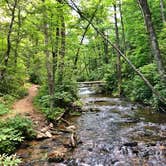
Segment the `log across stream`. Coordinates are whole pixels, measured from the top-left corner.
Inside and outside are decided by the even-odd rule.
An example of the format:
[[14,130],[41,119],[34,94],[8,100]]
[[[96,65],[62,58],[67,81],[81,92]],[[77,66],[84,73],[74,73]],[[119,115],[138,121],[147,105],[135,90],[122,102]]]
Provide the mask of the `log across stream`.
[[[83,103],[83,113],[79,116],[72,116],[68,118],[69,122],[76,126],[76,134],[79,140],[77,146],[73,149],[69,149],[67,145],[70,138],[70,133],[61,132],[55,129],[53,137],[48,139],[25,142],[16,153],[22,158],[24,162],[22,165],[27,166],[113,166],[142,166],[146,165],[153,166],[166,166],[166,114],[158,113],[154,112],[149,108],[133,103],[129,102],[124,99],[110,97],[100,94],[96,94],[93,86],[89,86],[84,85],[80,87],[79,94]],[[48,161],[48,157],[59,152],[62,160],[57,161]]]

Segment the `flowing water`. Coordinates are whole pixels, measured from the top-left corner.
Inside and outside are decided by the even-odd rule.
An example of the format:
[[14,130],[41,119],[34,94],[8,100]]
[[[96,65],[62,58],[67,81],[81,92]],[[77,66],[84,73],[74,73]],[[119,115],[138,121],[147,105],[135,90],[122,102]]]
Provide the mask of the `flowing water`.
[[26,147],[20,148],[18,152],[25,162],[23,165],[32,166],[57,166],[104,166],[166,166],[166,114],[158,113],[154,112],[149,108],[141,106],[141,105],[129,102],[124,99],[110,97],[105,95],[96,94],[92,87],[82,85],[80,88],[79,94],[83,103],[83,113],[79,116],[71,116],[68,120],[74,124],[77,128],[76,132],[80,142],[74,150],[68,152],[64,162],[61,163],[47,162],[47,156],[49,152],[59,147],[63,148],[65,140],[69,139],[69,134],[65,133],[62,133],[52,138],[41,141],[36,141],[28,142]]

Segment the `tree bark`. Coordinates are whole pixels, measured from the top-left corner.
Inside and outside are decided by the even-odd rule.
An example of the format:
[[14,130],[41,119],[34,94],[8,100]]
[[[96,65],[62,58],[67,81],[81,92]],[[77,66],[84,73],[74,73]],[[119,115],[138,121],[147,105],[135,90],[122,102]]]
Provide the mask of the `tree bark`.
[[19,44],[21,40],[20,37],[21,21],[21,10],[19,6],[18,13],[18,28],[17,32],[16,43],[14,53],[14,57],[15,67],[17,67],[18,51],[19,45]]
[[[66,32],[65,21],[63,8],[62,7],[64,6],[60,6],[59,8],[60,24],[60,52],[59,50],[60,61],[58,67],[59,71],[58,69],[58,83],[60,86],[63,82],[64,66],[64,60],[66,49]],[[57,1],[59,4],[64,5],[64,0],[57,0]]]
[[[162,96],[161,96],[159,92],[155,89],[154,88],[151,84],[146,78],[132,63],[125,54],[123,54],[121,50],[114,45],[111,41],[107,39],[109,44],[118,52],[119,52],[119,53],[123,58],[132,68],[136,73],[136,74],[140,76],[140,77],[145,83],[152,91],[159,99],[162,103],[166,104],[166,99]],[[81,17],[87,21],[88,22],[90,22],[88,18],[84,15],[78,7],[73,1],[74,0],[71,0],[72,4],[71,6],[67,1],[67,0],[64,1],[68,4],[69,8],[70,7],[77,12],[80,16]],[[101,36],[101,37],[105,38],[105,37],[95,25],[91,22],[91,26],[93,27],[95,31],[99,33]]]
[[[47,15],[45,11],[46,9],[45,4],[44,5],[44,9],[43,13],[44,12],[43,16],[44,26],[44,42],[45,48],[44,50],[46,58],[46,63],[47,75],[48,87],[50,98],[49,105],[50,103],[50,112],[52,112],[54,107],[54,98],[53,100],[54,94],[54,81],[52,71],[52,66],[50,60],[50,53],[48,49],[49,41],[49,37],[48,30],[49,30],[48,28]],[[45,3],[45,1],[46,0],[43,0],[43,3]]]
[[[4,67],[5,65],[4,70],[3,68],[0,72],[0,79],[3,79],[7,68],[10,55],[11,49],[11,36],[13,29],[14,22],[15,18],[15,13],[17,5],[19,1],[17,0],[15,0],[14,3],[13,8],[10,8],[11,12],[11,17],[12,15],[11,19],[8,32],[7,37],[7,48],[4,59]],[[6,1],[8,5],[9,7],[8,1]]]
[[[105,54],[104,58],[104,62],[107,64],[109,64],[109,59],[108,55],[109,51],[108,48],[108,41],[105,39],[103,39],[104,49],[104,56]],[[108,34],[107,36],[104,31],[102,32],[106,39],[107,37],[108,39]]]
[[63,14],[63,10],[60,10],[60,19],[61,23],[60,36],[61,42],[60,40],[61,45],[60,43],[61,46],[59,54],[60,56],[59,72],[58,84],[59,83],[61,85],[63,81],[64,67],[64,59],[65,55],[66,43],[66,39],[65,28],[66,30],[65,25],[65,23]]
[[126,43],[125,30],[123,18],[122,5],[122,4],[121,0],[119,0],[119,7],[120,19],[121,23],[122,37],[122,41],[123,43],[121,48],[123,48],[123,51],[125,55],[126,53]]
[[56,37],[55,41],[56,39],[55,44],[55,49],[52,49],[52,54],[53,64],[52,71],[53,75],[54,85],[53,89],[55,90],[55,74],[57,66],[57,60],[59,49],[58,45],[59,46],[60,31],[59,27],[57,27],[56,30]]
[[155,61],[157,65],[158,71],[161,77],[161,79],[165,81],[166,77],[165,75],[165,71],[163,62],[162,57],[161,55],[159,46],[156,34],[152,21],[151,14],[148,4],[147,0],[138,0],[138,2],[142,11],[144,18],[145,23],[149,36],[151,44],[152,50],[152,52],[154,56]]
[[[119,52],[117,52],[117,71],[118,85],[118,93],[120,97],[121,95],[121,86],[122,82],[121,73],[121,57],[120,59],[121,56]],[[114,6],[114,17],[115,25],[114,23],[115,27],[115,32],[116,42],[116,46],[119,50],[120,48],[119,40],[120,42],[119,37],[119,31],[117,17],[117,8],[116,4],[112,5]]]
[[160,0],[160,6],[162,19],[163,23],[165,23],[166,22],[165,11],[164,4],[163,0]]

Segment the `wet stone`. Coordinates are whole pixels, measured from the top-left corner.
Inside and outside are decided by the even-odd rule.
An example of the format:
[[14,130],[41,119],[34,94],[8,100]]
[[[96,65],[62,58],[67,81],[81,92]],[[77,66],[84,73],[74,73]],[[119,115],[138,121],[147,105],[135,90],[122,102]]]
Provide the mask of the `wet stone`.
[[20,149],[28,148],[30,145],[27,143],[23,143],[22,145],[21,143]]
[[129,142],[122,144],[125,146],[133,147],[138,145],[138,143],[136,142]]
[[112,159],[111,164],[114,164],[119,161],[116,159]]
[[64,161],[64,164],[67,164],[67,166],[78,166],[78,165],[75,159],[68,159]]
[[147,151],[145,151],[141,153],[141,156],[146,158],[149,157],[149,152]]
[[156,142],[152,142],[147,144],[150,146],[156,146]]
[[41,149],[49,149],[51,147],[47,145],[42,145],[38,148]]
[[63,162],[65,158],[65,154],[67,151],[67,149],[63,147],[61,147],[57,148],[56,150],[54,150],[49,153],[48,154],[48,161],[51,162],[57,162],[55,163]]
[[34,164],[32,163],[22,163],[24,164],[20,164],[20,166],[34,166]]
[[19,155],[20,158],[25,159],[30,157],[30,155],[26,153],[24,154]]
[[56,162],[57,163],[65,161],[64,160],[64,154],[62,153],[57,152],[59,151],[53,151],[55,152],[50,152],[52,153],[48,154],[48,161],[51,162]]
[[88,148],[87,150],[90,152],[94,151],[93,150],[93,148]]

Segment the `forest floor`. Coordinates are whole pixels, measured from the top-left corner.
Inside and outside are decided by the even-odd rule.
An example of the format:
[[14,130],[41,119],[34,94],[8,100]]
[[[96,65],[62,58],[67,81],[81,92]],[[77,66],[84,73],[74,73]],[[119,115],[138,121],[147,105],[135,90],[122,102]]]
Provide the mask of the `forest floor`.
[[13,104],[12,109],[9,113],[3,116],[2,117],[3,120],[6,120],[7,118],[11,118],[17,115],[23,116],[28,118],[32,121],[35,126],[35,130],[40,131],[40,130],[48,125],[47,122],[47,121],[43,114],[34,107],[33,102],[34,97],[37,95],[38,90],[39,86],[37,85],[32,84],[29,88],[28,91],[28,95],[22,99],[21,99],[17,101]]

